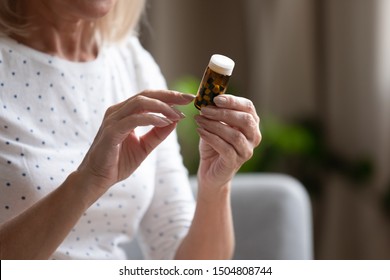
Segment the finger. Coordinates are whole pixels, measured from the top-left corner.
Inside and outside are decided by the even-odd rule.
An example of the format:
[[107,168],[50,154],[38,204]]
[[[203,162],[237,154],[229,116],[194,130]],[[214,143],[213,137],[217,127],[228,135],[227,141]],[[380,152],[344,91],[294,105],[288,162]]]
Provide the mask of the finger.
[[148,154],[154,149],[163,141],[164,141],[175,128],[177,123],[173,123],[169,125],[162,127],[155,127],[148,132],[144,135],[140,137],[140,143],[146,153]]
[[154,114],[150,114],[144,113],[146,114],[137,114],[131,115],[116,122],[112,122],[112,123],[105,126],[102,131],[102,137],[111,145],[117,145],[123,142],[126,137],[138,126],[148,126],[163,127],[168,126],[173,124],[174,122],[167,118],[161,117]]
[[146,90],[141,93],[141,95],[145,96],[150,98],[157,99],[170,105],[185,105],[193,101],[195,97],[194,95],[190,94],[182,93],[177,91],[167,90]]
[[202,140],[204,141],[218,153],[222,159],[224,159],[227,163],[231,164],[235,162],[236,162],[237,154],[236,150],[229,144],[218,136],[204,129],[205,128],[198,127],[197,130]]
[[214,102],[218,108],[232,109],[233,110],[246,112],[251,114],[257,122],[259,122],[259,118],[256,111],[255,107],[252,101],[246,98],[242,97],[240,97],[228,94],[222,94],[224,95],[219,95],[214,98]]
[[142,95],[138,95],[124,103],[117,111],[111,114],[109,118],[117,121],[128,116],[129,115],[143,113],[147,112],[152,113],[161,114],[174,121],[177,121],[184,118],[184,114],[172,107],[168,104],[157,99],[152,98]]
[[[191,94],[187,94],[169,90],[146,90],[120,103],[114,105],[107,109],[105,116],[105,118],[111,117],[118,119],[122,118],[127,115],[133,110],[138,107],[137,104],[142,97],[147,97],[144,101],[145,103],[148,98],[154,100],[163,102],[158,104],[165,103],[170,106],[177,105],[185,105],[193,101],[195,96]],[[177,110],[171,107],[171,112],[175,110],[177,114]],[[140,110],[143,108],[139,107],[138,109]],[[166,109],[168,108],[163,105]]]
[[205,106],[201,108],[201,112],[202,116],[207,118],[211,120],[219,121],[225,123],[234,128],[236,128],[242,132],[246,137],[250,141],[255,143],[258,142],[260,131],[259,124],[252,114],[246,112],[220,108],[213,106]]
[[247,139],[243,133],[238,130],[233,128],[218,121],[214,121],[206,119],[201,116],[196,116],[196,121],[200,127],[204,129],[210,133],[217,136],[224,141],[234,148],[235,151],[238,156],[245,159],[249,159],[252,155],[253,151],[253,144]]

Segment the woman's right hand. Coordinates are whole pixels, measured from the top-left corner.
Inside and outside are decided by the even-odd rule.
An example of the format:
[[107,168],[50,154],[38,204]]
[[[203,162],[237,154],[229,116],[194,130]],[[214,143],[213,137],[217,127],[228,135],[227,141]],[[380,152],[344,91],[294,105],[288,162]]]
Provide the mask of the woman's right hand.
[[[194,96],[189,94],[183,94],[175,91],[165,90],[147,90],[136,95],[123,102],[109,108],[106,112],[100,128],[89,150],[77,171],[95,187],[102,192],[105,192],[109,187],[131,175],[154,148],[158,146],[175,128],[178,121],[182,119],[184,115],[176,109],[171,106],[176,105],[184,105],[193,101]],[[139,126],[154,126],[151,130],[145,134],[140,136],[136,135],[134,129]]]

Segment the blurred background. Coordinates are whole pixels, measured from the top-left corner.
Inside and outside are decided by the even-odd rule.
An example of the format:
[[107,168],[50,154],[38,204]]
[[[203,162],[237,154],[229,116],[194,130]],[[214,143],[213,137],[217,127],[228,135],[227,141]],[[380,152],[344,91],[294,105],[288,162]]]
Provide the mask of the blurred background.
[[[235,60],[236,64],[228,91],[252,99],[262,120],[261,126],[263,141],[253,157],[239,172],[280,172],[290,174],[302,182],[310,193],[313,209],[315,259],[390,259],[390,0],[155,0],[149,0],[140,34],[142,43],[152,54],[160,66],[170,88],[195,93],[210,56],[215,53],[225,54]],[[182,143],[185,162],[191,173],[195,174],[198,159],[195,126],[190,117],[179,126],[179,138]],[[183,109],[189,117],[197,112],[192,106],[188,106]]]

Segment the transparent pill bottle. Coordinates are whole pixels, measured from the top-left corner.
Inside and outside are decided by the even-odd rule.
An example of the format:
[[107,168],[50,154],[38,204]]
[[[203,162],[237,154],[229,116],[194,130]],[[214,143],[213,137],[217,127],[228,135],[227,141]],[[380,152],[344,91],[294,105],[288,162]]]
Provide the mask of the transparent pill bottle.
[[211,58],[207,67],[205,71],[197,93],[194,103],[195,107],[200,110],[202,106],[215,105],[213,101],[214,97],[225,93],[228,85],[229,80],[234,68],[235,64],[233,60],[228,57],[218,54],[214,54]]

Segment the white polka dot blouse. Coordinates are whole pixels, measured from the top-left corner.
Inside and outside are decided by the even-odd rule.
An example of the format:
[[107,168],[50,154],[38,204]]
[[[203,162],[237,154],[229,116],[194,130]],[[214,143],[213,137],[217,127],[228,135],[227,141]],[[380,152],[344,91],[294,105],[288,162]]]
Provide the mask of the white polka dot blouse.
[[[97,58],[93,61],[80,63],[67,61],[26,47],[7,37],[0,37],[0,223],[5,222],[29,207],[61,184],[69,174],[77,168],[90,146],[97,132],[106,109],[110,106],[126,99],[144,89],[157,89],[166,88],[166,84],[158,67],[149,53],[142,47],[137,38],[133,37],[121,44],[102,47]],[[178,245],[187,232],[192,220],[194,211],[194,200],[189,185],[187,172],[183,165],[175,133],[173,133],[154,151],[130,177],[114,186],[92,206],[85,213],[53,255],[51,259],[123,259],[127,257],[119,244],[137,239],[146,259],[169,259],[173,257]],[[139,128],[136,133],[144,133],[147,128]]]

